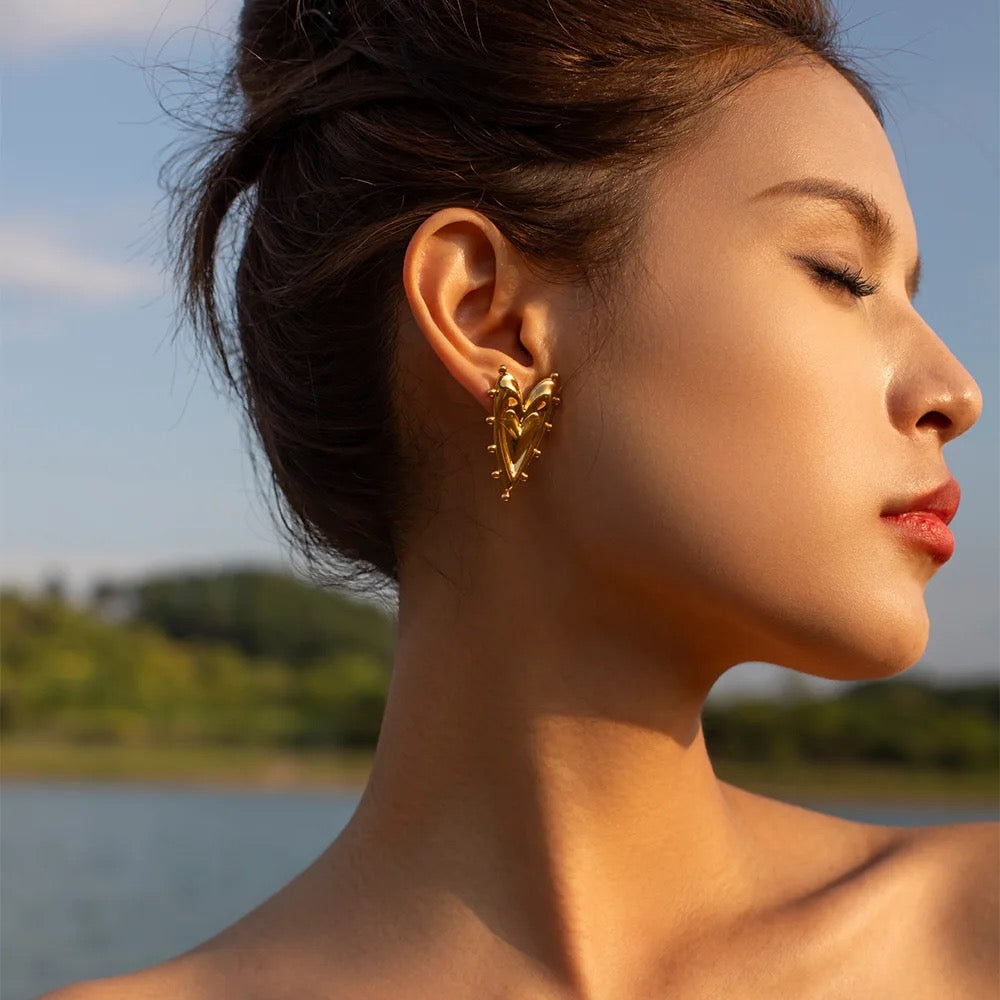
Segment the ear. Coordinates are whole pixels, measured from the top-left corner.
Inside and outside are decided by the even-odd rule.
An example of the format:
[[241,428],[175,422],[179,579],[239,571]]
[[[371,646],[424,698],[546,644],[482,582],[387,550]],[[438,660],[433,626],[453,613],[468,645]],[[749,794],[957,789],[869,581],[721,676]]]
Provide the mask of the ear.
[[433,214],[420,225],[409,241],[403,264],[403,287],[416,324],[447,370],[488,412],[493,406],[487,391],[496,384],[499,366],[504,364],[526,391],[551,372],[549,310],[543,285],[528,270],[522,257],[490,220],[475,210],[450,206]]

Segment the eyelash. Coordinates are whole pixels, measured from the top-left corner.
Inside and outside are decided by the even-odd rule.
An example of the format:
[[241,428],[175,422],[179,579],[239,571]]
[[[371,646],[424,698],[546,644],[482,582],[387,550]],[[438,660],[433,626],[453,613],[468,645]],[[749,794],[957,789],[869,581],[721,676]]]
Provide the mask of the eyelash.
[[867,280],[859,269],[855,271],[844,265],[837,265],[833,266],[810,258],[804,259],[809,265],[820,284],[825,285],[833,285],[846,290],[854,297],[861,298],[874,294],[880,287],[880,282]]

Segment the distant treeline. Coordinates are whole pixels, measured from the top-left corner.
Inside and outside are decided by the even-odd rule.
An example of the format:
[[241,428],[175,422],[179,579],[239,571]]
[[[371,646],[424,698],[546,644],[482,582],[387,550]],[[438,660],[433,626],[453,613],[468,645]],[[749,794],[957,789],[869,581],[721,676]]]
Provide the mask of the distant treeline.
[[851,762],[884,763],[959,770],[996,770],[1000,765],[1000,686],[992,682],[955,687],[934,686],[900,677],[855,685],[836,698],[785,701],[748,700],[722,709],[708,707],[702,715],[706,742],[714,757],[781,764],[796,762]]
[[374,607],[273,572],[250,570],[151,577],[131,584],[98,583],[86,609],[76,608],[54,594],[42,599],[8,590],[0,593],[0,728],[6,733],[30,734],[68,740],[135,743],[179,742],[371,745],[377,737],[386,696],[393,647],[394,621]]
[[[269,570],[235,570],[222,572],[159,576],[128,584],[98,583],[85,607],[72,606],[55,591],[41,598],[9,590],[0,592],[0,729],[2,733],[127,745],[168,743],[373,746],[377,738],[390,677],[394,639],[393,618],[373,606]],[[957,687],[933,686],[903,677],[852,686],[838,698],[757,699],[704,709],[705,740],[715,758],[752,762],[873,762],[964,770],[996,770],[1000,761],[1000,686],[991,682]]]

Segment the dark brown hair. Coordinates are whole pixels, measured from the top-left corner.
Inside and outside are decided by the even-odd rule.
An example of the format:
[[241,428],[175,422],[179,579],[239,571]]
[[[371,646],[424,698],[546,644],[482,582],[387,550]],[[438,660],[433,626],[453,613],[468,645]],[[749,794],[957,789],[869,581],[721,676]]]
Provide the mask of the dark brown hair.
[[[423,220],[441,207],[460,204],[483,211],[538,271],[551,278],[607,287],[630,245],[648,171],[666,156],[691,147],[707,130],[721,98],[763,69],[793,55],[813,53],[850,79],[882,122],[875,95],[837,46],[835,16],[822,0],[386,0],[250,0],[243,7],[235,55],[215,95],[210,135],[166,170],[173,208],[173,249],[185,310],[244,407],[266,455],[282,523],[314,570],[345,556],[355,577],[368,568],[395,580],[416,484],[413,448],[403,438],[394,399],[396,314],[403,299],[401,269],[409,238]],[[234,223],[235,277],[222,305],[217,277],[224,231]]]

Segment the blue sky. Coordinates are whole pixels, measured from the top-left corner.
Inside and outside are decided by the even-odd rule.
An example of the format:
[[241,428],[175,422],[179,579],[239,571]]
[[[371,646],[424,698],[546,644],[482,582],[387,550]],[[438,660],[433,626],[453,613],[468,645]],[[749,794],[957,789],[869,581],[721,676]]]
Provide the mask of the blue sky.
[[[233,0],[102,0],[80,5],[7,0],[0,48],[4,59],[0,223],[2,310],[0,449],[0,576],[30,586],[57,572],[79,590],[99,574],[130,575],[154,568],[257,558],[282,562],[285,558],[251,470],[237,411],[216,389],[187,339],[172,340],[173,301],[158,255],[162,207],[156,171],[177,130],[157,106],[155,92],[176,90],[177,78],[156,63],[205,59],[223,48],[238,6]],[[978,426],[944,450],[948,466],[963,485],[962,507],[954,523],[956,554],[927,586],[932,636],[921,667],[955,676],[998,662],[1000,459],[998,455],[998,196],[997,9],[994,0],[968,0],[945,6],[934,0],[844,0],[839,6],[851,46],[890,110],[888,128],[915,216],[925,272],[917,305],[979,383],[986,403]]]

